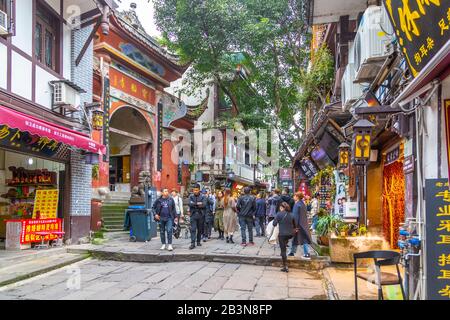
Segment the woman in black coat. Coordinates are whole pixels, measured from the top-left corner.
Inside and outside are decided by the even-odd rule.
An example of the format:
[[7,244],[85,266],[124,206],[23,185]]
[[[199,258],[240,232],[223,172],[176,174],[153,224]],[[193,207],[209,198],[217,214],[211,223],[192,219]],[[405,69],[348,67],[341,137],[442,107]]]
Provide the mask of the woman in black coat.
[[295,221],[292,215],[290,206],[286,202],[282,202],[280,206],[280,211],[276,215],[273,221],[273,227],[279,225],[279,232],[278,241],[280,246],[282,259],[283,267],[280,271],[288,272],[287,260],[287,256],[286,254],[288,241],[292,238],[297,230],[296,227]]
[[291,248],[289,256],[294,256],[296,252],[298,245],[303,245],[304,254],[303,257],[308,260],[310,257],[308,246],[312,241],[309,233],[309,229],[307,213],[307,208],[303,200],[304,195],[300,192],[297,192],[294,196],[295,203],[292,214],[298,229],[298,231],[295,235],[293,239]]

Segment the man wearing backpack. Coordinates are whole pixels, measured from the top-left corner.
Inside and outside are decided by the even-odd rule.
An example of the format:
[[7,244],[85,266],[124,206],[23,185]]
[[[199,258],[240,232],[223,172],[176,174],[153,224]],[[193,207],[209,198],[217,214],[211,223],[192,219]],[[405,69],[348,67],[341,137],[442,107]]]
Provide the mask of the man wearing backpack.
[[240,228],[241,228],[242,246],[247,246],[246,237],[246,229],[248,229],[249,237],[249,241],[248,246],[254,246],[253,237],[253,226],[255,218],[256,208],[256,201],[254,197],[250,194],[251,190],[250,187],[244,187],[244,195],[239,198],[236,206],[238,215]]
[[282,201],[280,194],[280,190],[275,188],[273,196],[268,200],[269,210],[268,218],[268,222],[272,221],[275,217],[277,213],[278,211],[279,213],[279,206],[281,205]]

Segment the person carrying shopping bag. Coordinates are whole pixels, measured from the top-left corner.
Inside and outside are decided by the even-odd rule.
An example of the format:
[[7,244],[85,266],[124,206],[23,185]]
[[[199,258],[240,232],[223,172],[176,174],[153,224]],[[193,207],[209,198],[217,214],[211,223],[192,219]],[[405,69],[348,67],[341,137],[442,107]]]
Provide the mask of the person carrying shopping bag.
[[280,246],[282,262],[283,266],[281,269],[282,272],[288,272],[287,257],[287,246],[288,242],[295,234],[298,230],[293,215],[292,215],[290,206],[286,202],[282,202],[280,206],[280,211],[276,215],[273,221],[273,226],[279,226],[279,230],[278,241]]

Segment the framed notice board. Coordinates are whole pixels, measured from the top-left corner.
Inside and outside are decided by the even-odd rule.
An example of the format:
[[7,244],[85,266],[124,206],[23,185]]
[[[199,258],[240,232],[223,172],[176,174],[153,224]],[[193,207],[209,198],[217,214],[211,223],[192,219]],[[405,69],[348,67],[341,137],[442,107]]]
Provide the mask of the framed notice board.
[[447,179],[428,179],[425,186],[426,208],[426,245],[427,289],[427,299],[436,300],[450,300],[450,198],[449,183]]

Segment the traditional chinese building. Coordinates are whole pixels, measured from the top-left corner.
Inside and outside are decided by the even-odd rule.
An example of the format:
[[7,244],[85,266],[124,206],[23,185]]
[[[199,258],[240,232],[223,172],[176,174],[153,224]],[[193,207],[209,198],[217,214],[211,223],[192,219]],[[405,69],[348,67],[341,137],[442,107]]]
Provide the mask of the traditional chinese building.
[[[6,220],[11,220],[9,236],[20,231],[20,247],[26,247],[58,236],[75,242],[82,237],[88,236],[90,231],[91,197],[90,193],[92,165],[99,153],[104,153],[104,148],[92,139],[92,131],[89,106],[92,101],[92,50],[81,52],[83,47],[92,47],[92,41],[85,41],[96,23],[101,24],[103,33],[108,34],[108,14],[113,7],[113,2],[109,0],[90,1],[64,0],[58,1],[40,0],[16,1],[0,0],[1,19],[7,26],[0,31],[0,232],[0,238],[6,238]],[[9,241],[10,250],[18,248],[19,242]]]
[[[132,187],[138,185],[139,172],[146,171],[151,173],[152,183],[158,190],[165,187],[182,191],[191,179],[187,163],[183,164],[173,153],[174,143],[171,139],[171,132],[177,128],[192,129],[194,120],[200,115],[195,112],[199,106],[187,106],[176,97],[165,92],[164,88],[169,87],[170,83],[180,78],[187,68],[180,65],[176,57],[166,51],[150,36],[144,30],[136,14],[136,5],[132,4],[129,10],[120,12],[114,11],[110,19],[111,23],[109,35],[105,36],[99,30],[95,37],[94,50],[95,54],[94,73],[94,100],[104,104],[104,109],[106,116],[105,129],[95,137],[98,142],[105,144],[109,153],[99,163],[98,174],[93,183],[95,197],[101,199],[103,195],[108,194],[107,198],[122,203],[121,207],[115,206],[115,213],[123,215],[123,208],[127,205]],[[109,230],[122,228],[117,218],[115,225],[109,224]],[[100,218],[99,209],[94,204],[97,220],[95,226]],[[108,206],[108,199],[103,207]]]

